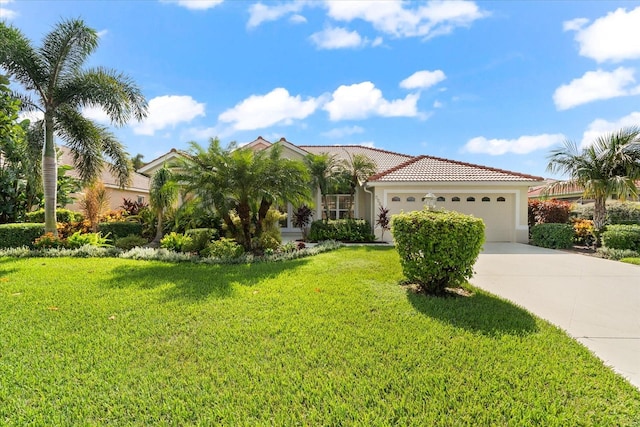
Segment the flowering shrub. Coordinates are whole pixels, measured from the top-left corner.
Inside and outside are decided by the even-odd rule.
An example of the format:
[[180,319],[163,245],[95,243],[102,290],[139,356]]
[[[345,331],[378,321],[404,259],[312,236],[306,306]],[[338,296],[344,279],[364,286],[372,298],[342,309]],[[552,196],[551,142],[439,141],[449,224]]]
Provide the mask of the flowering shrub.
[[592,220],[582,219],[573,219],[572,222],[574,230],[574,242],[579,245],[592,246],[595,242],[594,225]]
[[49,248],[60,248],[65,247],[65,240],[61,238],[56,236],[53,233],[49,232],[36,239],[33,243],[34,248],[38,249]]

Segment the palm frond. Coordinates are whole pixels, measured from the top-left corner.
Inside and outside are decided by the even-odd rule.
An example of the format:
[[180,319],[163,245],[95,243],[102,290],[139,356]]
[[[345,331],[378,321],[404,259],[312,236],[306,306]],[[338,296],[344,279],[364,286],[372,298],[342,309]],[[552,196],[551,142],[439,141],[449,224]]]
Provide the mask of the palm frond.
[[45,36],[39,52],[46,65],[46,75],[48,79],[48,90],[52,89],[60,83],[72,78],[77,73],[90,54],[94,52],[98,45],[98,36],[95,30],[86,26],[82,20],[78,19],[62,20],[55,25],[54,29]]
[[28,90],[37,90],[42,97],[44,94],[44,86],[46,82],[46,74],[44,62],[37,51],[31,46],[31,42],[16,28],[8,25],[4,22],[0,22],[0,66],[10,77],[14,79],[22,85]]
[[147,103],[141,91],[129,76],[109,69],[100,67],[76,73],[72,78],[66,81],[57,88],[54,97],[59,104],[67,104],[79,107],[89,107],[98,106],[102,108],[115,125],[124,125],[132,118],[139,121],[145,118],[147,114]]

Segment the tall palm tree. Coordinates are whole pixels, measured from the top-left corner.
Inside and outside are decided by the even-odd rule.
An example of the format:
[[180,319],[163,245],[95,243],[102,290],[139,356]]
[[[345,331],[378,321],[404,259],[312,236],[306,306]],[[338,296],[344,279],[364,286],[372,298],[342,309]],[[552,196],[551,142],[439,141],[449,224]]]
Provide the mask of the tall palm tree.
[[552,195],[578,186],[584,189],[584,196],[594,198],[594,228],[599,231],[604,227],[606,218],[606,200],[611,196],[616,196],[622,199],[631,196],[635,197],[639,194],[635,183],[640,177],[640,127],[628,127],[615,132],[598,137],[592,144],[580,150],[576,143],[571,141],[566,141],[563,147],[551,152],[547,169],[550,173],[560,173],[569,175],[569,180],[556,182],[547,188],[546,193]]
[[[181,184],[184,192],[194,194],[204,205],[214,206],[224,222],[229,232],[237,238],[247,251],[251,250],[253,237],[259,237],[263,229],[263,223],[269,209],[273,206],[283,203],[303,203],[309,201],[308,173],[302,163],[281,157],[282,149],[279,144],[275,144],[270,149],[256,152],[249,148],[239,148],[233,143],[226,149],[222,148],[218,139],[211,139],[207,150],[192,141],[188,157],[178,160],[175,165],[176,174],[175,179]],[[240,220],[239,228],[233,221],[231,211],[236,212]]]
[[356,188],[377,172],[377,164],[366,155],[357,153],[351,154],[347,152],[347,158],[343,162],[343,166],[348,175],[348,180],[350,195],[350,204],[348,212],[350,217],[352,216],[352,208],[355,203],[355,198]]
[[309,171],[312,187],[316,190],[320,192],[322,201],[325,211],[325,221],[328,221],[330,217],[330,212],[327,200],[327,196],[330,188],[338,182],[342,173],[342,168],[340,163],[335,156],[327,153],[309,154],[305,156],[304,161]]
[[139,88],[126,76],[113,70],[100,67],[87,69],[83,68],[83,64],[98,46],[98,36],[95,30],[88,27],[79,19],[60,21],[46,37],[37,49],[18,29],[0,22],[0,67],[13,79],[24,87],[28,93],[19,95],[24,111],[42,111],[44,118],[44,145],[42,157],[42,173],[45,198],[45,231],[56,234],[56,183],[57,165],[54,135],[66,141],[73,155],[74,165],[81,179],[86,182],[92,182],[99,174],[107,157],[110,169],[118,179],[121,187],[128,183],[131,168],[128,156],[122,145],[106,128],[84,117],[81,112],[83,107],[101,107],[115,125],[125,125],[132,117],[140,121],[146,116],[147,103]]
[[178,189],[173,174],[169,168],[165,166],[155,172],[151,180],[149,193],[150,205],[156,216],[157,221],[156,228],[156,234],[150,246],[158,246],[163,236],[163,222],[166,211],[172,207],[176,203],[178,196]]

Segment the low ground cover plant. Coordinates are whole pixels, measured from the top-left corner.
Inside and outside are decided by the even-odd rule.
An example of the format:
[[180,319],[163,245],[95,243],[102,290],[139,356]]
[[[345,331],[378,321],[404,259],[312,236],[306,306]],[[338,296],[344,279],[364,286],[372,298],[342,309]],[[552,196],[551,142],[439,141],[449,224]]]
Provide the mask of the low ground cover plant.
[[640,393],[564,332],[509,303],[474,288],[471,297],[437,298],[411,292],[397,284],[403,276],[396,250],[384,247],[349,247],[314,257],[280,263],[225,265],[175,264],[127,259],[49,259],[3,259],[0,274],[0,316],[5,319],[0,347],[0,419],[4,425],[84,425],[479,425],[635,425],[640,408]]

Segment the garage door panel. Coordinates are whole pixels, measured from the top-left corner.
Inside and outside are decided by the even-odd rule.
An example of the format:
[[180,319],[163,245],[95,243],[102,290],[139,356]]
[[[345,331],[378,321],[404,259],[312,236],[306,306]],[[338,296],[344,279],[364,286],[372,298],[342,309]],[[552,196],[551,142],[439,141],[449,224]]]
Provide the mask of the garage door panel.
[[[472,194],[458,193],[437,194],[446,200],[435,203],[437,207],[470,215],[483,219],[485,226],[486,242],[497,242],[514,241],[515,217],[514,201],[515,197],[511,194],[489,193],[476,193]],[[407,212],[421,209],[425,206],[421,199],[423,194],[392,194],[388,196],[387,204],[391,214],[399,213],[403,211]],[[456,197],[460,201],[454,201]]]

